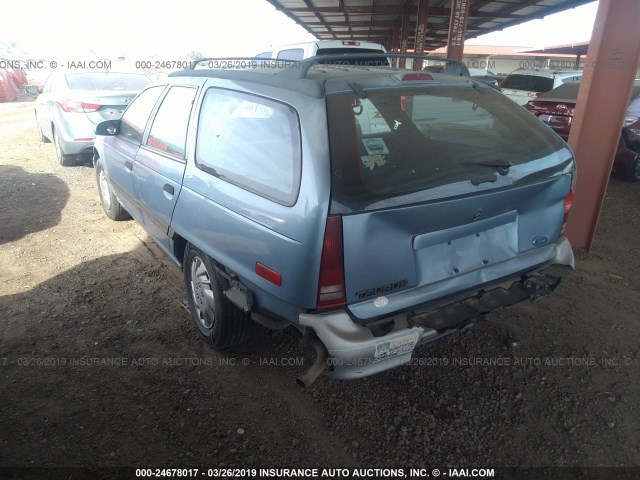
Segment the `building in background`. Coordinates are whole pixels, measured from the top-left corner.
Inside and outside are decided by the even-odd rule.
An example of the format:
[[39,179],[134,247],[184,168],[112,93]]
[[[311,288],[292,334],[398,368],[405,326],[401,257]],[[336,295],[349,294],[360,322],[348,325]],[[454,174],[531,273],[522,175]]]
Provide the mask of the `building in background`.
[[[576,55],[537,50],[536,52],[529,52],[534,47],[520,46],[467,45],[464,48],[463,61],[468,68],[487,70],[497,75],[507,75],[518,68],[536,68],[569,69],[582,68],[584,64],[584,57],[576,59]],[[430,55],[439,56],[446,56],[446,46],[429,52]]]

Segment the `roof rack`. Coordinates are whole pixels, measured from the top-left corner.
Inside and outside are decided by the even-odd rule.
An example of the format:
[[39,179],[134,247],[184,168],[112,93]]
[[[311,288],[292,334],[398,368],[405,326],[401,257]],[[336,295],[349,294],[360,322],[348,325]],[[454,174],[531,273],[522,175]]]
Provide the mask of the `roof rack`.
[[[300,68],[291,68],[287,70],[287,74],[294,75],[298,78],[306,78],[308,72],[314,65],[323,64],[348,67],[353,66],[359,66],[380,67],[375,60],[404,59],[410,58],[425,61],[435,61],[446,62],[449,68],[458,69],[461,76],[468,76],[468,69],[462,62],[444,57],[440,57],[411,54],[382,53],[368,53],[364,54],[356,53],[352,53],[325,55],[314,56],[300,61]],[[349,60],[357,60],[356,64],[351,63]],[[385,66],[390,68],[390,65]]]
[[[287,77],[302,79],[306,78],[310,69],[316,65],[321,65],[337,67],[362,67],[395,68],[390,65],[390,59],[416,59],[426,62],[434,61],[447,63],[446,69],[442,73],[452,74],[462,76],[469,76],[468,68],[460,61],[444,57],[412,54],[399,54],[383,52],[379,53],[350,53],[314,56],[303,60],[292,60],[255,57],[212,57],[200,59],[190,62],[190,70],[194,70],[198,64],[205,62],[213,63],[223,70],[230,69],[236,69],[240,70],[248,68],[267,67],[282,67],[283,71],[278,73]],[[386,65],[379,65],[383,59]]]

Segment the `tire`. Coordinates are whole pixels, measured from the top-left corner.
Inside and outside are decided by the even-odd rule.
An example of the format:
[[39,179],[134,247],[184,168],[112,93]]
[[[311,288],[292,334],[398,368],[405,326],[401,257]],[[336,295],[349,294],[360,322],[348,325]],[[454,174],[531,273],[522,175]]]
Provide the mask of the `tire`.
[[107,178],[101,160],[96,160],[95,167],[96,180],[101,203],[103,209],[107,217],[115,221],[129,220],[131,217],[129,213],[125,210],[113,192]]
[[36,115],[36,124],[38,129],[39,139],[41,143],[51,143],[51,141],[44,135],[38,121],[37,113]]
[[75,156],[71,155],[65,154],[59,142],[58,136],[55,128],[52,129],[53,135],[53,141],[55,148],[58,161],[61,166],[71,166],[75,165],[76,161]]
[[626,177],[627,180],[634,183],[640,182],[640,155],[636,156],[635,161],[629,169],[627,174]]
[[227,282],[216,272],[209,257],[191,244],[187,244],[185,251],[183,265],[185,285],[191,316],[198,332],[205,342],[218,350],[230,349],[239,346],[249,338],[252,322],[250,316],[235,306],[223,295],[222,282]]

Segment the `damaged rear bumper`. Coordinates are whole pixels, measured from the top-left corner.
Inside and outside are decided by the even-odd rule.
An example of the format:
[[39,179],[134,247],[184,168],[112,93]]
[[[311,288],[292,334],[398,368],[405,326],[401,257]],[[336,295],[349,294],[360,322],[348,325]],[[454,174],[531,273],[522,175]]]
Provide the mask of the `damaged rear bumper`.
[[448,334],[489,312],[528,299],[534,301],[553,291],[564,277],[575,268],[573,253],[567,240],[563,239],[558,242],[554,259],[545,265],[527,273],[506,279],[471,292],[390,316],[376,321],[374,325],[363,326],[354,322],[345,309],[324,314],[300,314],[300,324],[313,330],[328,352],[328,362],[331,376],[340,379],[353,379],[368,376],[409,362],[415,347]]

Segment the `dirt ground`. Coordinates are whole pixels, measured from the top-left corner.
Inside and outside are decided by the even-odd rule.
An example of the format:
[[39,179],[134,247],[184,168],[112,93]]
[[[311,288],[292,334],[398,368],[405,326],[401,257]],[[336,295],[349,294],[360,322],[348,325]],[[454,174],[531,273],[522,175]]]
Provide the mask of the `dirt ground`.
[[200,342],[181,303],[184,297],[182,275],[135,222],[112,222],[102,214],[91,166],[62,167],[57,164],[52,144],[39,144],[31,103],[0,104],[0,459],[0,466],[271,467],[448,467],[559,466],[563,467],[640,466],[640,297],[640,186],[612,179],[592,254],[578,254],[578,270],[553,295],[536,304],[524,304],[492,314],[473,328],[417,349],[414,364],[358,381],[342,382],[323,376],[308,390],[299,389],[293,379],[309,365],[292,331],[273,335],[263,332],[239,352],[221,355]]

